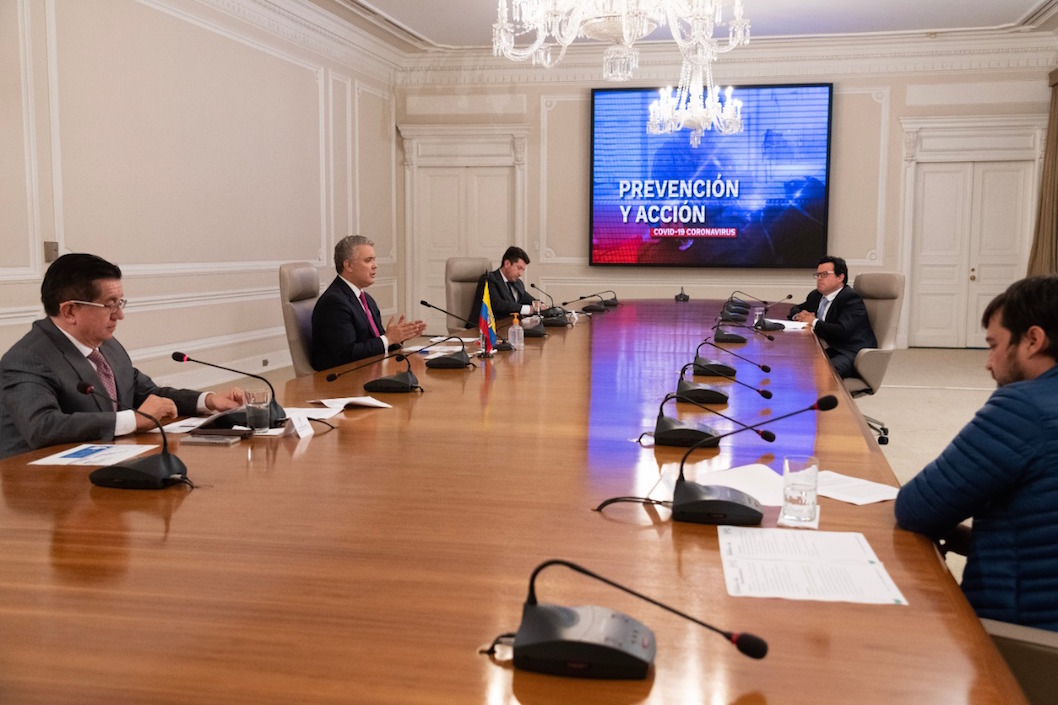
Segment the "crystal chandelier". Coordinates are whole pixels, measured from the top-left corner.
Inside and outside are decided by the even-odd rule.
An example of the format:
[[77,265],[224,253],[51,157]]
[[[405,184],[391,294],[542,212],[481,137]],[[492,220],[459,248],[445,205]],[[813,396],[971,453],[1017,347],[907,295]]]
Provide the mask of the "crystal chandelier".
[[692,147],[698,147],[705,130],[715,129],[723,135],[742,132],[741,101],[732,97],[732,87],[727,87],[722,101],[720,89],[714,84],[712,68],[717,56],[749,42],[749,21],[744,19],[741,0],[734,0],[732,19],[727,22],[729,36],[725,45],[713,38],[714,29],[723,25],[721,0],[689,1],[684,4],[685,14],[677,15],[670,6],[669,20],[672,34],[684,57],[678,86],[675,95],[670,87],[661,90],[659,97],[651,106],[647,128],[648,134],[666,134],[688,128]]
[[732,87],[727,87],[722,101],[720,88],[712,82],[711,66],[693,66],[684,61],[679,86],[674,94],[671,86],[660,90],[659,97],[650,106],[647,127],[648,134],[668,134],[684,129],[690,130],[690,142],[692,147],[698,147],[705,130],[715,129],[723,135],[742,132],[741,101],[732,97]]
[[[683,57],[680,84],[674,97],[671,88],[662,91],[661,99],[652,106],[648,131],[653,134],[668,133],[687,127],[692,130],[691,142],[697,147],[704,129],[716,128],[724,134],[741,131],[740,103],[729,96],[723,103],[712,79],[712,64],[719,55],[749,42],[749,21],[743,17],[742,0],[498,0],[498,16],[493,28],[493,53],[515,61],[532,60],[533,64],[549,68],[561,61],[569,45],[579,37],[609,44],[604,54],[603,77],[609,81],[627,81],[638,66],[638,50],[633,46],[660,26],[667,25]],[[713,37],[715,31],[727,25],[727,42]],[[519,48],[515,43],[522,36],[532,37],[529,45]],[[725,22],[723,16],[725,6],[732,7],[732,18]],[[557,57],[552,57],[552,47],[561,47]]]

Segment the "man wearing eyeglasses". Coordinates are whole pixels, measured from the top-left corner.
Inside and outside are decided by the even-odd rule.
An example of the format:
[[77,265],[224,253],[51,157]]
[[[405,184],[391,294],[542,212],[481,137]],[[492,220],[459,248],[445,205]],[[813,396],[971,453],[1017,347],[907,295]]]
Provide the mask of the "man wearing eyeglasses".
[[862,298],[852,287],[847,285],[848,273],[846,262],[840,257],[827,256],[819,260],[815,274],[816,288],[807,295],[806,301],[790,309],[790,319],[805,323],[825,343],[826,351],[832,366],[841,378],[855,377],[854,360],[858,351],[863,348],[878,347]]
[[[233,409],[243,404],[243,392],[235,388],[224,394],[160,387],[134,367],[127,352],[113,336],[125,304],[119,267],[94,255],[79,253],[63,255],[50,265],[42,283],[41,296],[47,317],[35,322],[30,331],[0,358],[0,458],[60,443],[110,441],[116,437],[153,428],[154,424],[128,408],[135,408],[158,419]],[[77,389],[80,382],[91,386],[96,393],[86,395]]]

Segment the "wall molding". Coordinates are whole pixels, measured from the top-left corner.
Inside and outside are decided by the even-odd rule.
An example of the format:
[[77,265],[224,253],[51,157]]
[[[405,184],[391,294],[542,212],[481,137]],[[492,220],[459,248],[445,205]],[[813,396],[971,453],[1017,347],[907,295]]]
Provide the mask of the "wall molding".
[[[754,39],[752,43],[719,59],[714,68],[719,83],[798,77],[845,77],[961,71],[1005,71],[1032,68],[1051,70],[1058,62],[1058,36],[1044,31],[1010,32],[988,31],[939,35],[931,38],[918,33],[913,35],[839,36]],[[451,50],[407,57],[396,75],[401,87],[428,86],[472,86],[504,84],[601,84],[602,49],[597,45],[571,45],[562,61],[550,70],[493,56],[490,49]],[[665,85],[673,83],[679,74],[681,56],[672,41],[637,43],[640,52],[639,67],[629,85]]]
[[[539,150],[540,173],[539,188],[539,248],[544,259],[547,263],[584,265],[588,264],[588,257],[566,256],[559,256],[548,243],[547,223],[548,211],[548,139],[550,123],[549,114],[560,102],[589,102],[585,95],[542,95],[540,99],[540,127]],[[591,175],[589,163],[589,180]]]

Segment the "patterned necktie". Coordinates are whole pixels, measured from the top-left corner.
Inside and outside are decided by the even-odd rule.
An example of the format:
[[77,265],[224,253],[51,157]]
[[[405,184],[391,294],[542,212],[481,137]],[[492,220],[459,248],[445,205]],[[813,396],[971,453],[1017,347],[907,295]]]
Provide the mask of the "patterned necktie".
[[94,349],[86,358],[94,364],[105,391],[112,401],[114,410],[117,411],[117,394],[115,378],[111,367],[105,358],[98,349]]
[[822,297],[819,304],[817,311],[817,319],[821,320],[825,320],[825,314],[829,305],[829,301],[827,297]]
[[366,292],[361,291],[360,296],[360,300],[367,316],[372,330],[376,337],[381,337],[381,334],[375,322],[368,303]]

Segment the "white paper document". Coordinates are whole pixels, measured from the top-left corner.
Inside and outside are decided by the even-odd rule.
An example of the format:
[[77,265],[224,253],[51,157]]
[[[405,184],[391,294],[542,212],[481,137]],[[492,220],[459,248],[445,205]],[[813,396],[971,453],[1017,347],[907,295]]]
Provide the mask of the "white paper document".
[[699,473],[695,478],[696,482],[703,485],[719,485],[737,489],[753,497],[764,506],[781,506],[783,502],[783,482],[781,476],[766,465],[762,464],[752,464],[720,471]]
[[392,408],[392,405],[378,400],[370,396],[361,396],[357,397],[334,398],[315,400],[309,400],[309,403],[319,403],[329,408],[336,409],[350,409],[358,407]]
[[[163,427],[167,434],[174,434],[187,433],[194,430],[207,421],[211,417],[187,417],[187,418],[167,424]],[[159,429],[155,427],[148,432],[152,433],[160,433]]]
[[317,419],[323,420],[328,419],[338,414],[343,410],[343,406],[332,407],[327,405],[325,408],[303,408],[289,407],[285,408],[288,417],[296,414],[304,418]]
[[896,499],[898,488],[891,486],[844,475],[831,471],[820,471],[818,475],[818,494],[833,499],[853,504],[860,505]]
[[727,590],[733,596],[782,598],[786,599],[906,605],[906,600],[862,534],[851,532],[808,532],[790,529],[767,529],[727,526],[719,526],[718,531],[721,556]]
[[767,322],[781,324],[785,330],[802,330],[807,327],[808,323],[798,321],[771,319],[766,319]]
[[159,447],[152,445],[117,445],[95,444],[82,444],[76,447],[30,462],[31,465],[65,465],[88,466],[108,466],[136,456]]

